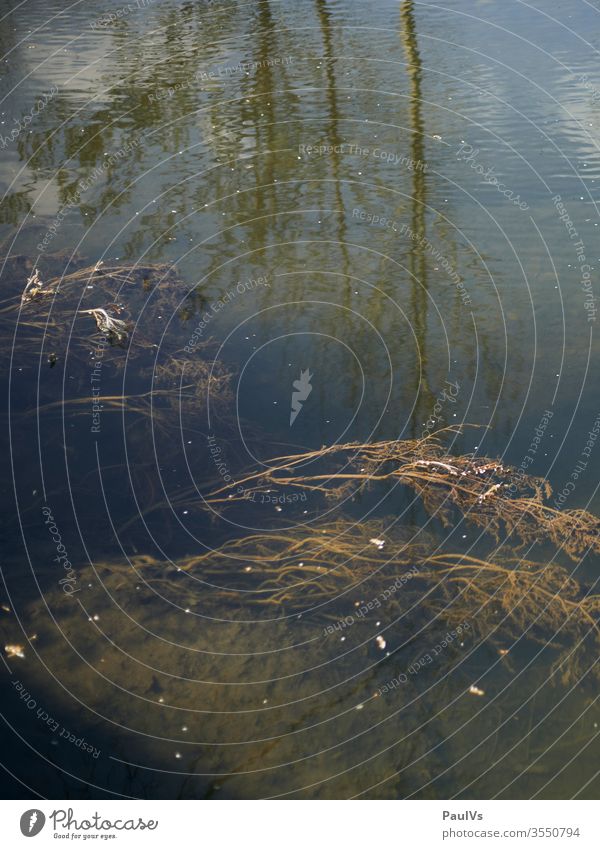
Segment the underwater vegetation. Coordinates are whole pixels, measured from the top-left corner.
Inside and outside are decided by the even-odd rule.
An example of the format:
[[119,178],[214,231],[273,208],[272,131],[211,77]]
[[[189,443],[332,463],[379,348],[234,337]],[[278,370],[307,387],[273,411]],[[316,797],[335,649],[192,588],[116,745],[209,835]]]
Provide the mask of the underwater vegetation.
[[[496,543],[488,557],[441,551],[432,536],[400,527],[396,518],[352,521],[346,516],[326,521],[312,517],[284,530],[278,527],[245,536],[236,534],[216,547],[178,560],[177,573],[189,573],[210,584],[212,600],[236,599],[244,606],[276,605],[286,609],[311,610],[327,616],[327,602],[368,580],[388,580],[410,569],[416,570],[402,596],[452,622],[473,618],[487,639],[499,626],[515,634],[557,629],[574,640],[588,631],[598,633],[599,596],[588,593],[560,563],[544,564],[528,557],[534,544],[551,544],[573,561],[600,548],[600,519],[585,510],[557,510],[548,503],[552,490],[548,481],[526,474],[495,458],[448,453],[447,442],[462,429],[448,426],[424,438],[340,444],[275,457],[216,486],[212,464],[208,463],[202,489],[182,487],[169,506],[189,505],[218,517],[226,507],[253,502],[257,495],[299,491],[342,507],[366,488],[401,486],[417,495],[426,511],[448,527],[461,517]],[[177,348],[155,355],[153,316],[179,299],[184,285],[174,268],[166,265],[106,265],[101,262],[43,279],[39,269],[31,269],[20,297],[1,312],[19,310],[26,327],[44,326],[43,345],[50,327],[60,334],[80,314],[93,316],[98,330],[114,350],[117,371],[130,359],[148,351],[152,358],[138,362],[137,372],[150,388],[138,394],[107,394],[98,397],[105,412],[128,412],[151,421],[153,427],[178,427],[183,404],[197,414],[205,408],[208,394],[225,410],[232,400],[230,369],[199,354],[210,349],[204,342],[192,358]],[[132,558],[129,567],[152,573],[152,581],[173,581],[172,566],[140,553]],[[68,407],[70,414],[88,412],[89,396],[57,399],[39,407],[34,413]],[[153,296],[149,317],[136,323],[115,316],[127,312],[126,302],[134,301],[141,316],[139,294]],[[101,298],[104,306],[80,309],[86,297]],[[70,347],[69,356],[87,358],[79,343]],[[168,506],[157,500],[144,513]],[[43,321],[38,314],[43,305],[51,305]]]
[[[230,372],[224,365],[210,358],[210,341],[202,341],[192,359],[180,347],[163,340],[158,358],[156,340],[162,332],[162,312],[170,313],[174,302],[181,300],[186,287],[174,267],[164,264],[109,265],[102,262],[77,268],[67,273],[42,274],[38,268],[30,269],[25,258],[18,255],[8,266],[7,279],[29,274],[21,293],[5,300],[0,312],[0,324],[18,321],[15,339],[4,338],[8,353],[37,365],[45,360],[52,368],[68,359],[70,373],[82,386],[88,381],[95,351],[97,363],[101,358],[103,387],[108,385],[136,363],[133,379],[150,380],[150,389],[134,393],[96,394],[96,401],[106,413],[127,411],[134,414],[149,415],[156,427],[178,426],[177,416],[170,417],[184,402],[190,410],[200,411],[206,404],[208,396],[216,410],[231,399],[229,386]],[[69,396],[65,393],[60,399],[41,400],[29,415],[38,415],[52,409],[68,409],[70,416],[88,412],[89,395]],[[85,329],[82,319],[89,316],[97,328],[95,334]],[[60,269],[62,257],[57,257],[52,270]],[[87,300],[93,300],[95,305],[87,309]]]
[[[352,737],[365,705],[405,734],[399,759],[389,763],[389,770],[408,769],[411,779],[396,792],[407,794],[413,785],[435,781],[439,768],[429,749],[441,735],[449,738],[462,723],[472,722],[482,740],[489,734],[489,713],[474,720],[475,703],[484,703],[488,685],[463,658],[483,652],[485,669],[498,662],[509,682],[526,665],[521,653],[544,652],[538,667],[546,688],[582,687],[596,678],[600,631],[600,594],[577,573],[580,561],[600,547],[600,519],[585,510],[556,510],[549,502],[553,490],[547,480],[526,474],[498,458],[459,453],[448,446],[462,429],[445,427],[426,437],[343,443],[280,453],[249,469],[237,455],[232,366],[214,359],[210,339],[198,344],[192,356],[164,335],[163,315],[172,315],[188,286],[169,265],[86,264],[65,274],[44,272],[18,262],[20,286],[0,307],[0,322],[19,317],[12,353],[27,368],[69,368],[68,392],[42,383],[37,405],[21,411],[25,421],[66,417],[71,425],[90,415],[90,350],[102,350],[101,389],[96,396],[111,447],[114,436],[127,433],[127,471],[116,454],[102,474],[118,489],[129,471],[142,494],[133,517],[120,509],[116,538],[123,543],[121,557],[98,548],[73,562],[81,609],[51,585],[43,599],[74,641],[108,679],[100,692],[93,668],[75,671],[61,660],[53,623],[45,622],[39,602],[26,602],[25,620],[36,637],[36,651],[51,657],[54,669],[85,701],[129,727],[132,695],[151,705],[138,721],[155,740],[157,764],[164,766],[163,740],[172,741],[182,728],[162,728],[166,720],[150,712],[168,699],[190,713],[184,726],[205,740],[204,718],[193,711],[211,712],[211,734],[230,743],[231,728],[220,714],[252,712],[255,702],[281,705],[281,715],[259,717],[238,735],[253,740],[254,754],[198,750],[185,768],[218,774],[227,768],[232,789],[245,770],[305,758],[303,746],[288,738],[290,687],[297,699],[314,697],[315,687],[302,663],[326,666],[339,689],[325,705],[329,713],[339,706],[345,718],[335,725],[340,740]],[[433,520],[422,528],[386,507],[366,517],[356,515],[367,492],[384,498],[397,488],[416,500]],[[181,434],[203,436],[193,486],[177,480],[170,492],[153,466],[175,466],[181,455]],[[209,402],[220,422],[219,441],[228,452],[229,482],[217,472],[205,421]],[[1,622],[6,657],[25,662],[32,652],[6,616]],[[162,550],[145,523],[150,516],[188,550]],[[478,529],[479,539],[467,548],[442,532],[464,522]],[[312,647],[308,657],[278,659],[277,651],[298,641]],[[173,516],[196,520],[195,547]],[[361,681],[354,681],[356,659],[331,657],[341,646],[360,658]],[[79,504],[96,470],[92,461],[78,483]],[[263,497],[272,507],[258,528],[252,522]],[[177,792],[195,799],[199,791],[190,778]],[[260,444],[266,437],[255,424],[245,431]],[[209,779],[196,776],[207,796],[214,791]],[[123,661],[121,645],[135,658],[135,669]],[[128,757],[126,745],[111,741],[111,749]],[[242,510],[249,525],[227,519]],[[161,432],[160,461],[155,453],[155,431]],[[437,699],[453,708],[433,714]],[[148,639],[152,643],[152,674],[147,664]],[[372,778],[384,780],[384,759]],[[279,792],[265,778],[263,794]],[[285,741],[271,751],[271,742],[279,733]],[[434,687],[417,706],[410,700]],[[278,499],[285,499],[285,514],[277,512]],[[98,623],[98,633],[85,629],[85,623]],[[260,628],[273,627],[265,643]],[[535,687],[533,673],[522,690]],[[306,764],[306,781],[316,773]],[[408,707],[396,718],[397,704]],[[269,679],[268,696],[260,687]],[[424,657],[435,657],[428,669]]]
[[[243,617],[265,606],[279,610],[282,616],[301,614],[316,621],[343,620],[337,609],[345,600],[348,615],[355,613],[356,600],[384,595],[400,617],[427,617],[440,628],[451,628],[468,620],[481,639],[498,645],[522,638],[551,646],[558,652],[554,664],[564,684],[578,680],[591,642],[597,650],[600,645],[600,595],[578,581],[567,568],[557,563],[537,562],[505,547],[491,551],[486,559],[462,552],[439,551],[435,538],[419,531],[395,528],[392,517],[383,520],[356,522],[341,520],[262,534],[253,534],[228,542],[214,550],[179,559],[174,566],[145,555],[130,558],[130,569],[145,580],[184,594],[187,604],[196,596],[207,612],[225,601]],[[127,575],[128,567],[103,564],[111,572]],[[194,577],[194,584],[184,583],[182,572]],[[402,591],[384,592],[394,586]],[[333,602],[336,612],[332,613],[329,604]]]
[[[253,494],[275,489],[294,488],[319,494],[330,500],[339,501],[352,497],[363,488],[385,483],[407,486],[420,497],[426,510],[447,525],[451,525],[453,508],[498,541],[502,536],[527,545],[543,539],[558,546],[573,559],[588,551],[600,552],[600,519],[585,510],[558,510],[547,503],[553,489],[547,480],[528,475],[496,459],[469,455],[448,455],[443,440],[461,430],[450,426],[421,439],[400,439],[363,444],[355,443],[335,445],[304,453],[276,457],[266,462],[264,468],[239,477],[235,485],[225,485],[214,490],[206,497],[207,504],[218,505],[251,498]],[[322,468],[307,473],[304,468],[319,463]]]

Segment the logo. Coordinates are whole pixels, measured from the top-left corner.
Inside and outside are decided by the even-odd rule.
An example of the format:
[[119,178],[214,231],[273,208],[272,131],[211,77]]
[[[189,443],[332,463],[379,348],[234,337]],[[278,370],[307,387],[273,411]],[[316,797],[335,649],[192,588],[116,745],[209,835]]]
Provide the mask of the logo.
[[306,401],[312,391],[312,386],[310,382],[312,376],[308,369],[301,371],[299,380],[293,381],[293,387],[296,391],[292,393],[290,419],[290,428],[302,409],[302,403]]
[[27,837],[33,837],[39,834],[45,825],[46,818],[43,812],[38,809],[31,809],[22,814],[20,821],[20,828],[23,835]]

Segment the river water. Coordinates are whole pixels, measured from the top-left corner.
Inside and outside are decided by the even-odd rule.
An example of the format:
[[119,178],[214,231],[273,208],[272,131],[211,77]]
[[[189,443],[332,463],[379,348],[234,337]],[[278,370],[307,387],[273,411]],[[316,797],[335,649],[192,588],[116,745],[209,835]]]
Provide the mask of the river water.
[[[600,171],[600,18],[592,4],[471,0],[438,3],[338,0],[67,2],[29,0],[2,8],[1,184],[3,392],[10,443],[5,455],[2,640],[23,650],[6,652],[1,672],[6,796],[63,798],[493,798],[598,798],[598,694],[587,673],[597,657],[589,646],[573,683],[554,675],[555,626],[547,626],[543,648],[523,634],[492,643],[478,634],[475,612],[443,651],[418,610],[407,620],[390,601],[359,620],[352,612],[382,589],[368,582],[331,596],[324,608],[256,604],[252,545],[231,559],[222,578],[202,565],[180,570],[188,560],[254,534],[321,532],[322,522],[379,522],[380,534],[415,528],[442,550],[479,550],[487,541],[467,522],[427,516],[413,493],[375,487],[333,506],[307,487],[288,499],[252,498],[223,511],[207,507],[204,497],[226,478],[236,482],[271,458],[340,443],[419,438],[427,430],[458,424],[451,451],[493,457],[549,480],[558,508],[598,510],[597,278]],[[19,310],[18,297],[35,266],[46,280],[98,264],[141,269],[114,282],[98,270]],[[106,345],[86,310],[113,303],[132,325],[130,346]],[[599,561],[592,555],[562,562],[589,593],[594,590]],[[534,560],[560,561],[562,553],[540,541]],[[400,674],[408,680],[376,699],[373,694]],[[348,615],[353,625],[326,629]]]

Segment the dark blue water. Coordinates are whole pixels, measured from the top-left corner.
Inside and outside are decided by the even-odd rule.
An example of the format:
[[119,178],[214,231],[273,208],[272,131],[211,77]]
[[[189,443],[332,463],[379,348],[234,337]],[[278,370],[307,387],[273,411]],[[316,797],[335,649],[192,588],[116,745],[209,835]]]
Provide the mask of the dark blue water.
[[[419,438],[429,426],[465,425],[451,450],[493,457],[549,480],[561,509],[600,510],[594,425],[600,413],[596,375],[600,78],[597,72],[598,12],[589,4],[354,2],[81,2],[26,2],[2,9],[1,212],[5,426],[4,529],[2,639],[23,652],[4,651],[5,792],[8,796],[194,798],[321,797],[511,798],[597,796],[598,705],[587,671],[597,658],[593,643],[583,643],[575,686],[553,675],[553,627],[541,625],[546,644],[502,635],[498,645],[471,632],[385,697],[372,694],[432,651],[440,637],[420,608],[403,617],[391,602],[347,631],[326,635],[323,628],[380,592],[381,583],[340,588],[318,612],[307,594],[306,609],[254,605],[260,580],[245,571],[250,548],[224,562],[222,578],[203,563],[182,572],[179,564],[250,534],[319,529],[324,522],[379,521],[382,533],[415,529],[442,550],[490,551],[494,544],[466,522],[446,527],[402,487],[373,487],[337,505],[301,488],[295,501],[248,500],[218,512],[205,501],[225,473],[236,482],[271,458],[345,442]],[[98,263],[140,271],[90,274],[19,310],[18,299],[35,266],[46,281]],[[132,326],[130,345],[104,347],[87,310],[116,303]],[[599,562],[591,555],[572,561],[540,539],[537,558],[562,561],[587,592],[593,590]],[[377,580],[395,580],[391,564]],[[64,583],[67,556],[75,577]],[[58,531],[49,535],[46,506]],[[511,647],[509,665],[497,646]],[[386,650],[374,641],[385,630]]]

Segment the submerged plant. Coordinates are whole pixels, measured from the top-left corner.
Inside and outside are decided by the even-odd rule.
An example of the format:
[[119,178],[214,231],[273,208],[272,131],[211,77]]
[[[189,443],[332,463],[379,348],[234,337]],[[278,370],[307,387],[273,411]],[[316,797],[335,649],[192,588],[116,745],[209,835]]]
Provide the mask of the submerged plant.
[[51,294],[53,291],[51,284],[44,284],[41,277],[38,269],[34,268],[27,280],[26,285],[21,296],[21,306],[29,303],[39,296],[44,295]]
[[94,308],[87,310],[83,310],[81,314],[88,314],[92,315],[96,323],[97,329],[102,333],[106,335],[111,343],[124,344],[128,339],[130,327],[128,322],[113,317],[103,308]]
[[[404,485],[414,490],[421,498],[426,510],[448,525],[452,520],[452,509],[457,509],[467,519],[499,539],[503,534],[527,544],[545,539],[562,548],[574,559],[588,550],[600,552],[600,518],[584,510],[557,510],[548,504],[552,489],[548,481],[521,472],[494,459],[469,455],[447,455],[441,437],[458,430],[451,427],[426,438],[337,445],[299,454],[276,457],[266,462],[260,470],[239,477],[235,486],[227,484],[212,491],[206,498],[208,504],[217,505],[248,498],[253,494],[275,489],[300,488],[340,501],[364,487],[386,482]],[[306,472],[309,465],[316,471]]]
[[[131,567],[149,583],[160,584],[182,598],[180,604],[185,608],[196,592],[203,605],[239,604],[244,617],[254,608],[270,607],[316,619],[340,621],[340,608],[347,604],[346,619],[355,617],[357,607],[368,599],[381,599],[377,606],[402,623],[401,630],[410,642],[412,631],[421,629],[424,619],[438,628],[452,628],[469,621],[471,631],[502,657],[511,641],[531,640],[549,648],[555,655],[554,667],[565,682],[575,680],[589,659],[586,648],[592,645],[595,658],[600,644],[600,596],[578,581],[559,563],[546,564],[522,558],[513,550],[494,551],[486,558],[458,552],[440,552],[436,540],[420,531],[392,527],[389,520],[358,523],[342,520],[269,533],[252,534],[226,543],[213,551],[178,559],[176,568],[144,554],[131,558]],[[199,583],[197,591],[181,578],[185,572]]]

